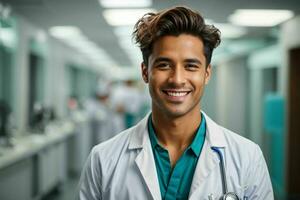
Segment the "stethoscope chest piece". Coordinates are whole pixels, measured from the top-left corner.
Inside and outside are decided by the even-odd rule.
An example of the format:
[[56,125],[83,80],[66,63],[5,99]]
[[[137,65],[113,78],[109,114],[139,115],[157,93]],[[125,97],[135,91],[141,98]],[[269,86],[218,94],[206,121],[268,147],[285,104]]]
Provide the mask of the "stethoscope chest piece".
[[227,192],[229,193],[224,194],[222,200],[239,200],[239,198],[236,194],[232,192]]

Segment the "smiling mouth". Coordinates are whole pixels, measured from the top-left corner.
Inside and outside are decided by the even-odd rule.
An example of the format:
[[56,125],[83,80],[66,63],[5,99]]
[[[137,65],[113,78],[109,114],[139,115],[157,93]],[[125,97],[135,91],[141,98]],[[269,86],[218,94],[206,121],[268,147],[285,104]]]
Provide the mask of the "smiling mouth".
[[190,93],[190,91],[181,91],[167,90],[163,90],[163,92],[167,95],[171,97],[183,97]]

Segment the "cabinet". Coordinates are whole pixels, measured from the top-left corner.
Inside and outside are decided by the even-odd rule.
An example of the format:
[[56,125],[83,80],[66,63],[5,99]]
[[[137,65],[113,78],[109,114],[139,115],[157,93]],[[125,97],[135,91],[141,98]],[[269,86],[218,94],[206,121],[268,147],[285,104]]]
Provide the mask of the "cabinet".
[[33,168],[33,160],[31,156],[30,158],[28,158],[13,164],[0,170],[0,199],[3,200],[16,200],[20,199],[25,200],[31,200],[33,196],[34,190],[34,186],[33,188],[34,183],[33,174],[34,173]]
[[38,166],[38,177],[37,179],[38,183],[37,185],[39,194],[45,194],[49,192],[49,191],[65,181],[67,177],[66,158],[67,151],[66,148],[66,141],[54,144],[53,144],[45,148],[38,153],[36,161]]

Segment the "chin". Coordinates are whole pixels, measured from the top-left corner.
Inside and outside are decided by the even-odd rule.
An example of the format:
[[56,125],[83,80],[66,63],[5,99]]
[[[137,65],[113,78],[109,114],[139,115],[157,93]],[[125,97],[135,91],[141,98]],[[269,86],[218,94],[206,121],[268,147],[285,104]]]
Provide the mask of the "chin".
[[173,118],[177,118],[187,115],[189,112],[187,110],[173,109],[167,109],[163,111],[165,112],[163,113],[166,113],[166,115]]

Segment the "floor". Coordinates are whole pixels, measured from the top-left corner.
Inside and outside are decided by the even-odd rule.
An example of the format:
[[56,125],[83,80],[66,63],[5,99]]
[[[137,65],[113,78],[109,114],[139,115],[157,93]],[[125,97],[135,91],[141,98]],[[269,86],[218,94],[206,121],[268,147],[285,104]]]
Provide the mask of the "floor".
[[77,187],[79,179],[79,177],[70,177],[65,184],[61,187],[54,190],[48,195],[41,200],[74,200],[76,199],[77,191]]

